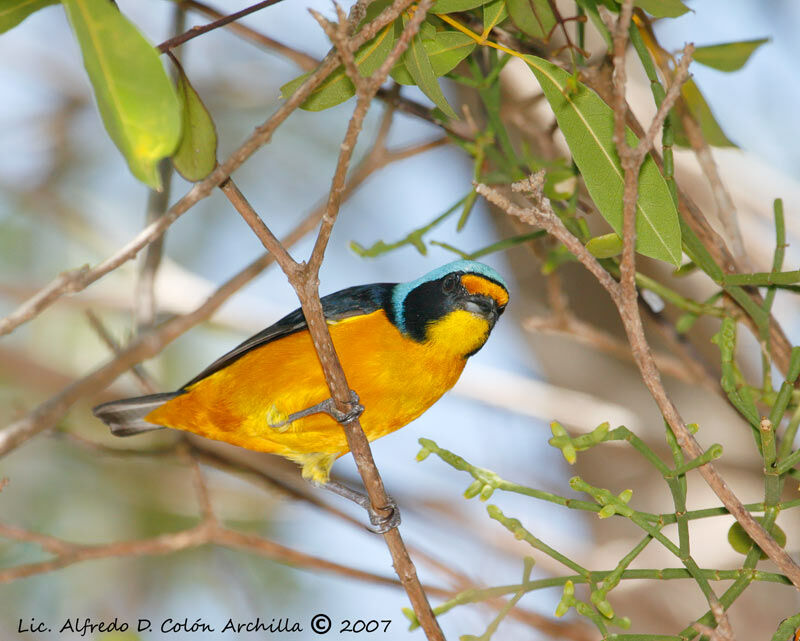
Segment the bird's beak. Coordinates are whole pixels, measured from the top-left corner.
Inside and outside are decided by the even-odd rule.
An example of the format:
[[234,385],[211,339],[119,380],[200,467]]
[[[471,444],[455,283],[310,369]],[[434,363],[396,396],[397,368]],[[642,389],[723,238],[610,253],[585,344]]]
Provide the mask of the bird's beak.
[[496,301],[491,297],[480,295],[473,295],[466,298],[463,308],[469,312],[485,319],[489,322],[491,328],[499,317],[499,311]]

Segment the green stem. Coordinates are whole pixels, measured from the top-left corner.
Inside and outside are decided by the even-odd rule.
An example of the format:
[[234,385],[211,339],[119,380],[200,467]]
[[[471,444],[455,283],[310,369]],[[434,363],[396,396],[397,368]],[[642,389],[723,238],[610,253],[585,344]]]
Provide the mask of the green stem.
[[536,549],[544,553],[569,568],[583,577],[588,581],[590,580],[590,572],[584,567],[562,554],[539,539],[525,528],[518,519],[506,517],[500,509],[494,505],[488,505],[487,510],[490,517],[500,523],[505,527],[519,540],[523,540]]
[[706,464],[718,458],[722,455],[722,446],[719,444],[713,444],[700,456],[670,471],[668,479],[685,475],[686,472]]
[[[434,613],[438,616],[458,606],[481,602],[521,592],[526,593],[548,588],[563,587],[568,580],[575,584],[586,584],[606,580],[615,570],[605,570],[601,571],[591,571],[589,579],[578,574],[569,576],[551,577],[521,583],[484,588],[473,588],[463,591],[434,609]],[[791,585],[790,581],[782,574],[751,570],[725,570],[701,569],[700,572],[710,581],[726,581],[746,579],[752,581]],[[662,569],[625,569],[621,575],[621,580],[681,580],[692,579],[692,576],[686,568],[666,568]]]
[[800,282],[800,270],[783,272],[762,272],[742,274],[725,274],[722,284],[725,286],[771,286],[792,285]]

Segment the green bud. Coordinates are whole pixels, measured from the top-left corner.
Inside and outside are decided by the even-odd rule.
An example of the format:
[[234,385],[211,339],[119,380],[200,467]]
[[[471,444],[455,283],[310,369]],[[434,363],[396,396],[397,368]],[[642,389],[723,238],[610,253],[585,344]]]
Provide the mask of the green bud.
[[562,454],[567,462],[571,465],[575,463],[577,459],[576,451],[574,446],[570,443],[561,448]]
[[607,599],[600,599],[602,600],[593,601],[598,611],[606,618],[611,619],[614,617],[614,611],[611,605]]
[[424,460],[431,454],[430,450],[424,447],[422,447],[419,451],[416,456],[416,461],[420,462]]
[[464,496],[466,499],[470,499],[476,496],[480,493],[483,486],[483,482],[476,480],[464,491]]
[[631,499],[633,494],[633,490],[631,489],[627,489],[620,493],[618,497],[623,503],[627,504]]
[[610,424],[606,421],[595,428],[591,433],[594,438],[595,442],[601,442],[605,437],[608,433],[610,429]]
[[492,495],[495,489],[492,485],[487,484],[483,486],[480,492],[480,500],[485,501],[489,499]]
[[616,511],[615,506],[611,505],[607,505],[601,509],[598,513],[598,517],[602,519],[611,517],[615,515]]

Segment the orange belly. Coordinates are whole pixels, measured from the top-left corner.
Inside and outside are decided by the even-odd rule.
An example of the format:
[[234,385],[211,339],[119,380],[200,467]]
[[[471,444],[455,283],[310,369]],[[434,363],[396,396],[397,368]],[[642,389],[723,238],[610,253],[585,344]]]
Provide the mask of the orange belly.
[[[319,403],[330,396],[308,330],[275,340],[244,355],[230,365],[193,385],[189,390],[147,415],[146,421],[196,433],[206,437],[231,443],[253,450],[276,453],[302,462],[305,455],[313,453],[340,456],[349,450],[342,427],[327,414],[314,414],[277,429],[270,426],[279,417],[294,413]],[[365,410],[361,417],[361,424],[369,440],[378,438],[407,424],[425,411],[456,383],[466,362],[463,355],[405,338],[388,319],[384,310],[329,324],[334,344],[351,388],[356,391]]]

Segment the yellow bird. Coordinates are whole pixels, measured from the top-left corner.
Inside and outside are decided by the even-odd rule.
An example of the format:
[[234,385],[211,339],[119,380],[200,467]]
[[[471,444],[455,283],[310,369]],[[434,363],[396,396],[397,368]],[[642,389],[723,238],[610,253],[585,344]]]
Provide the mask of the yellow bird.
[[[323,309],[336,350],[351,388],[357,393],[356,412],[369,441],[401,428],[422,414],[456,383],[468,359],[482,347],[510,298],[504,280],[493,268],[475,261],[461,260],[443,266],[409,283],[380,283],[351,287],[321,298]],[[179,429],[253,450],[278,454],[299,463],[304,478],[325,486],[334,460],[350,451],[340,421],[353,417],[336,416],[329,399],[329,392],[302,311],[298,309],[221,357],[176,392],[114,401],[97,406],[93,411],[116,435],[125,436],[163,427]]]

